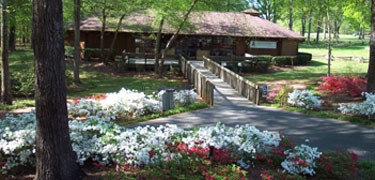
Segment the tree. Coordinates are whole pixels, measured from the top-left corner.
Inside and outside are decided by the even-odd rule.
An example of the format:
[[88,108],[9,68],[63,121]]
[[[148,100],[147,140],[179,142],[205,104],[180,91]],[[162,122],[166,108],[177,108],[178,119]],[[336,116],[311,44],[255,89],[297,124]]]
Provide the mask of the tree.
[[32,33],[32,40],[35,59],[35,70],[36,78],[35,85],[36,127],[36,175],[35,179],[40,180],[69,179],[69,180],[80,179],[81,176],[78,165],[76,163],[76,156],[72,149],[69,133],[66,99],[66,87],[64,53],[64,34],[62,10],[62,0],[33,0]]
[[262,17],[268,20],[276,23],[276,22],[280,17],[281,13],[280,12],[281,8],[283,8],[283,0],[249,0],[249,3],[251,3],[251,6],[258,11],[259,11]]
[[293,28],[293,0],[289,0],[289,30],[291,30],[292,32]]
[[74,83],[80,83],[80,76],[79,69],[81,57],[80,56],[80,50],[81,52],[80,45],[80,13],[81,0],[74,0]]
[[369,60],[369,64],[367,76],[367,92],[375,92],[375,0],[371,0],[371,11],[370,9],[371,15],[371,30],[370,47]]
[[7,0],[2,0],[2,18],[1,37],[2,44],[1,46],[2,50],[2,54],[1,75],[1,90],[2,100],[4,104],[11,105],[12,103],[11,85],[10,78],[9,66],[8,57],[8,45],[9,41],[8,36],[8,15],[7,4]]

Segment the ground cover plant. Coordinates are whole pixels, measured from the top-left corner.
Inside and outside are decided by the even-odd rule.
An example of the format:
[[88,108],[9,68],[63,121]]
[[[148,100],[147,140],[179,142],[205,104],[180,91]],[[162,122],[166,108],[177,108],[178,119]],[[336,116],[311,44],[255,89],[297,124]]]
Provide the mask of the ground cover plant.
[[[107,171],[100,176],[107,179],[179,179],[183,178],[196,179],[259,179],[263,178],[278,179],[319,179],[329,177],[334,179],[342,177],[370,177],[373,169],[371,164],[366,164],[362,167],[355,154],[344,152],[335,152],[321,153],[317,148],[306,145],[296,145],[285,137],[276,132],[261,131],[250,125],[238,125],[234,127],[229,127],[221,123],[215,125],[188,130],[182,129],[174,125],[167,125],[156,127],[149,126],[130,128],[126,128],[104,118],[90,116],[86,121],[78,120],[70,120],[69,124],[72,146],[78,157],[77,162],[83,167],[93,165],[98,169],[103,168]],[[25,168],[32,169],[35,163],[35,114],[9,115],[0,122],[0,163],[2,175],[0,177],[7,178]],[[344,169],[347,174],[338,173]]]

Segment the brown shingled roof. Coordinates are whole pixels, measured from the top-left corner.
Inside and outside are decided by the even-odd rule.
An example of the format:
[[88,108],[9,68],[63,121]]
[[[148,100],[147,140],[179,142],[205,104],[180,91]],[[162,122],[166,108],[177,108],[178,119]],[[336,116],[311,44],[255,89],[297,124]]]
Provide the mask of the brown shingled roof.
[[[189,22],[195,27],[188,30],[183,30],[180,34],[207,35],[227,36],[238,37],[251,37],[274,38],[279,38],[296,39],[301,40],[305,38],[296,33],[280,26],[267,20],[241,12],[195,12],[190,15]],[[156,28],[152,25],[155,15],[150,11],[142,11],[131,14],[128,18],[125,19],[120,31],[129,32],[156,32]],[[101,21],[95,17],[85,19],[81,23],[81,30],[92,31],[100,31],[101,25]],[[163,29],[163,33],[174,33],[175,29],[167,25],[165,25]],[[115,28],[116,21],[112,20],[108,25],[108,31],[113,31]]]

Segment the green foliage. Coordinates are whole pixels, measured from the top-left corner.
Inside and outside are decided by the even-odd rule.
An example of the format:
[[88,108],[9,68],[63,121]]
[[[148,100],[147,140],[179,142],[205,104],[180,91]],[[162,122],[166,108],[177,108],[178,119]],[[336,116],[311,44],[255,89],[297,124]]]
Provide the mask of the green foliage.
[[272,58],[273,65],[274,64],[279,66],[290,65],[306,65],[312,59],[312,55],[308,53],[298,53],[298,55],[296,56],[276,56]]
[[12,92],[13,96],[18,97],[32,97],[34,94],[35,89],[34,87],[35,75],[32,69],[30,69],[26,72],[18,72],[16,71],[11,73],[11,80]]
[[358,157],[356,154],[349,152],[339,151],[335,151],[337,152],[331,152],[323,153],[323,154],[318,161],[317,166],[317,174],[320,179],[351,179],[351,178],[356,176],[358,171]]
[[297,62],[295,62],[299,65],[305,65],[310,61],[312,60],[312,55],[311,53],[307,53],[299,52],[297,55]]
[[363,179],[373,179],[371,178],[375,177],[375,162],[373,161],[364,161],[359,164],[359,177],[361,177]]
[[[91,61],[97,59],[101,58],[100,57],[101,50],[98,48],[85,48],[84,51],[84,60]],[[113,49],[111,53],[109,49],[104,49],[105,52],[103,53],[107,54],[105,55],[110,54],[109,58],[110,60],[114,60],[115,58],[115,52]]]
[[292,65],[292,61],[294,66],[294,64],[297,60],[297,57],[295,56],[276,56],[272,58],[272,63],[278,66]]
[[288,93],[291,93],[293,90],[293,88],[289,86],[286,86],[280,90],[279,91],[276,95],[274,99],[275,102],[283,106],[287,104],[288,97]]

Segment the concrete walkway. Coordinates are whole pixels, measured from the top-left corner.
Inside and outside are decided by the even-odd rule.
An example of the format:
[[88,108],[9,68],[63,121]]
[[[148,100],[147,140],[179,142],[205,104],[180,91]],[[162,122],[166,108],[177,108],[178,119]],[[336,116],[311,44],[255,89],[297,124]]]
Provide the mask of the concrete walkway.
[[[349,123],[331,119],[325,119],[308,116],[302,114],[290,112],[286,112],[278,109],[256,106],[240,95],[227,84],[204,68],[202,62],[195,62],[194,65],[200,67],[200,71],[210,76],[216,87],[214,101],[214,105],[212,108],[195,111],[171,116],[140,123],[137,125],[151,125],[156,126],[164,124],[176,124],[180,127],[185,128],[191,128],[201,126],[212,125],[218,122],[222,122],[228,125],[233,126],[237,124],[251,124],[262,130],[277,131],[283,134],[299,143],[303,143],[318,147],[320,151],[335,150],[346,150],[356,152],[362,160],[370,160],[375,161],[375,128],[359,125]],[[308,138],[308,143],[305,142]]]

